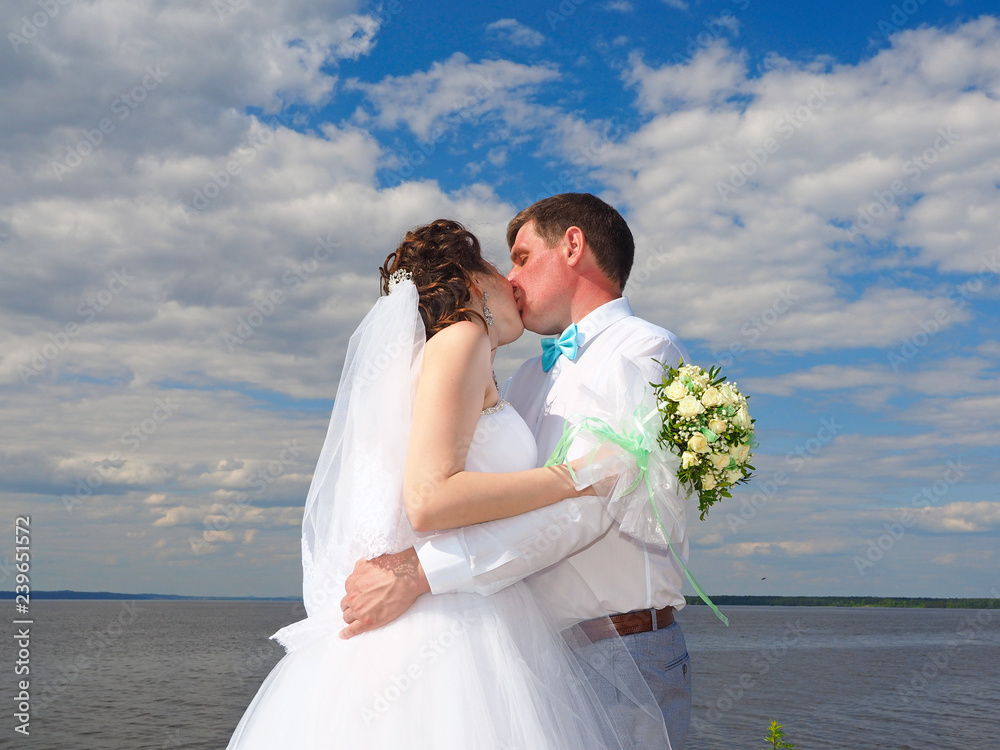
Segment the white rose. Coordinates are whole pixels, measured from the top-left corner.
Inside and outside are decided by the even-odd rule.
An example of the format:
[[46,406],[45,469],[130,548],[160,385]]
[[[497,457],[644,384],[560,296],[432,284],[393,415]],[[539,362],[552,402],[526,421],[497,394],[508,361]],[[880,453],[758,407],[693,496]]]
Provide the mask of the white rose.
[[735,469],[726,472],[726,481],[730,484],[734,484],[743,478],[743,473],[739,470]]
[[694,382],[703,386],[706,386],[709,382],[707,374],[700,367],[693,365],[686,365],[678,370],[679,375],[682,377],[686,376]]
[[698,464],[699,460],[697,456],[693,453],[689,451],[684,451],[681,457],[682,459],[682,468],[684,469],[689,468]]
[[733,458],[740,464],[744,463],[747,459],[749,455],[750,449],[748,445],[740,445],[738,446],[734,446],[729,449],[729,455]]
[[733,405],[737,403],[739,399],[735,391],[731,385],[727,383],[723,383],[719,388],[719,391],[724,403],[727,405]]
[[728,454],[713,453],[710,458],[713,466],[716,470],[722,470],[728,468],[731,459]]
[[699,400],[694,395],[687,395],[679,401],[677,413],[682,417],[693,417],[703,412],[704,408]]
[[679,401],[689,394],[687,388],[681,380],[675,379],[667,388],[665,392],[667,397],[668,398],[674,401]]
[[688,448],[695,453],[705,453],[709,452],[709,445],[706,438],[700,433],[695,433],[688,441]]
[[749,429],[752,423],[747,409],[745,405],[742,405],[733,418],[733,423],[742,429]]
[[728,426],[724,420],[714,418],[709,421],[708,428],[717,435],[723,434],[728,428]]
[[704,406],[709,408],[719,406],[722,404],[722,398],[719,390],[713,387],[706,388],[701,397],[701,401]]
[[702,489],[706,490],[710,490],[716,488],[716,480],[712,474],[707,474],[702,477]]

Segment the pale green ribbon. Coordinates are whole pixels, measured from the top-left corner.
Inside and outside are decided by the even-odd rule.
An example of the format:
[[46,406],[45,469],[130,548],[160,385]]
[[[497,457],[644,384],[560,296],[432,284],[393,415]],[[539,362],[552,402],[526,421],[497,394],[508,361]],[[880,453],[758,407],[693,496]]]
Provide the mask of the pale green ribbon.
[[683,571],[689,583],[704,603],[708,605],[720,620],[728,627],[729,621],[712,601],[695,579],[673,546],[668,533],[662,521],[654,499],[654,490],[648,471],[650,453],[658,447],[656,437],[646,425],[660,415],[656,409],[649,409],[644,416],[641,405],[633,413],[636,429],[626,434],[615,430],[605,420],[587,417],[576,425],[566,425],[562,435],[545,466],[566,464],[575,483],[577,479],[573,466],[567,463],[567,456],[571,445],[581,433],[587,432],[601,441],[618,445],[635,459],[639,473],[636,479],[621,494],[626,495],[636,489],[641,482],[645,483],[650,505],[672,555]]

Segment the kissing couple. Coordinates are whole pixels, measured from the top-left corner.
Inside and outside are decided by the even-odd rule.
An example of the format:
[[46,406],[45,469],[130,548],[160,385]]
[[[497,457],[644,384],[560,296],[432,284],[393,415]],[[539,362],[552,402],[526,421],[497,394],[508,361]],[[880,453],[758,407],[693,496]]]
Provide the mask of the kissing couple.
[[[273,635],[288,651],[265,680],[234,732],[229,748],[347,748],[496,749],[683,748],[691,708],[691,675],[685,642],[674,613],[684,606],[681,569],[666,550],[631,537],[618,526],[599,487],[577,481],[592,458],[582,451],[560,466],[545,463],[570,426],[587,417],[594,398],[625,377],[658,381],[663,368],[689,359],[674,334],[634,315],[623,293],[634,259],[634,239],[620,212],[593,195],[569,192],[541,200],[518,213],[506,228],[512,268],[506,277],[483,257],[477,238],[456,221],[438,220],[410,231],[380,269],[382,294],[350,340],[328,432],[307,496],[302,533],[303,593],[308,617]],[[517,340],[525,328],[545,336],[542,355],[526,361],[500,390],[492,368],[497,347]],[[681,527],[673,547],[686,559],[689,545]]]

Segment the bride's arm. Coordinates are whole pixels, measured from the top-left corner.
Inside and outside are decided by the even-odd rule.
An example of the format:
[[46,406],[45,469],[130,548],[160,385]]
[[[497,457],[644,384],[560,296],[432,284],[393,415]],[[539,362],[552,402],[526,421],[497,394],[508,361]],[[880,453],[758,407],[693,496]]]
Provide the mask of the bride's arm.
[[566,466],[548,467],[508,473],[465,472],[466,457],[482,410],[486,384],[491,381],[490,342],[478,324],[467,321],[454,324],[436,334],[426,345],[415,402],[404,477],[404,504],[413,529],[421,532],[456,528],[517,515],[569,498],[587,494],[576,489]]

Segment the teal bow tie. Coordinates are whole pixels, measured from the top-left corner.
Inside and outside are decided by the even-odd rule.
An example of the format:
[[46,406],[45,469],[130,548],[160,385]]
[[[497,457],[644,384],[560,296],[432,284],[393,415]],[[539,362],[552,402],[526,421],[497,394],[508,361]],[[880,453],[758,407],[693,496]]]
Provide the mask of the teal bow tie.
[[578,331],[576,323],[569,325],[558,338],[542,338],[541,343],[543,352],[542,357],[542,365],[544,373],[550,371],[560,356],[565,355],[569,360],[574,360],[578,351]]

